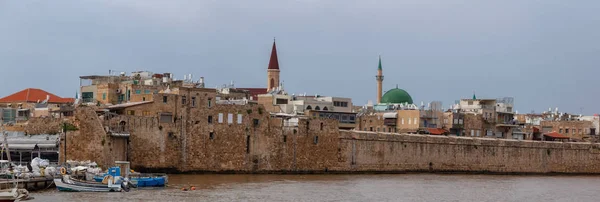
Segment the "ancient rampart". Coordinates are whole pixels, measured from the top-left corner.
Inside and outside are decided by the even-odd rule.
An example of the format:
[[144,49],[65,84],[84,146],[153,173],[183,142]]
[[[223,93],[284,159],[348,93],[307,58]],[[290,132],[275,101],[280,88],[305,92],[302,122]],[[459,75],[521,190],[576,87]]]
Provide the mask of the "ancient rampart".
[[337,122],[329,119],[300,119],[296,125],[289,125],[284,118],[271,117],[266,113],[255,113],[261,110],[258,106],[247,106],[225,107],[216,106],[214,111],[193,111],[181,113],[180,118],[172,123],[164,123],[153,117],[120,116],[117,121],[129,128],[129,137],[125,140],[118,136],[111,135],[102,124],[102,117],[98,118],[93,111],[79,109],[77,117],[79,121],[80,130],[68,135],[68,159],[98,161],[104,168],[116,160],[130,160],[133,168],[140,171],[156,171],[173,173],[184,172],[283,173],[358,173],[371,172],[378,173],[428,172],[505,173],[527,173],[546,174],[550,173],[573,174],[600,174],[600,144],[527,141],[479,138],[381,133],[337,130]]

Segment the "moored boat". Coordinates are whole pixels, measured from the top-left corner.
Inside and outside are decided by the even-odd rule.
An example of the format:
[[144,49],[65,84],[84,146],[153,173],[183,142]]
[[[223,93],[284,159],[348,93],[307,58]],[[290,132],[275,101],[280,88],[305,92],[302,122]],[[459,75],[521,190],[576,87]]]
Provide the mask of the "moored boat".
[[73,179],[68,175],[63,175],[62,178],[58,178],[54,179],[54,183],[59,191],[85,192],[118,192],[124,189],[125,187],[125,191],[128,191],[127,182],[122,180],[122,183],[118,183],[120,180],[111,177],[107,180],[107,184],[99,183],[91,183],[78,181]]

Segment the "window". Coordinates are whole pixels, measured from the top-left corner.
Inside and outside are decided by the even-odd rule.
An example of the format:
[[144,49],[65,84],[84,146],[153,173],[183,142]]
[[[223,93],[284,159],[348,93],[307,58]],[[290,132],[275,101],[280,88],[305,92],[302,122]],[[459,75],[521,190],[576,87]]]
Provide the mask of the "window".
[[468,101],[468,105],[473,105],[473,101]]
[[566,135],[567,134],[569,134],[569,129],[567,127],[565,130]]
[[186,103],[186,98],[187,100],[186,96],[182,96],[182,100],[181,98],[182,102],[182,105],[185,105]]
[[380,132],[380,128],[378,126],[377,128],[377,132]]
[[82,92],[82,98],[84,102],[92,102],[92,100],[94,97],[94,93],[92,92]]
[[242,117],[242,114],[237,114],[237,122],[238,124],[242,124],[242,119],[243,121]]
[[418,124],[417,118],[414,118],[414,122],[412,123],[417,124]]
[[223,123],[223,113],[219,113],[218,116],[218,123]]
[[364,131],[367,131],[367,128],[365,126]]
[[479,137],[480,137],[480,130],[477,130],[476,132],[476,136]]
[[168,99],[167,96],[163,96],[163,103],[167,103]]
[[444,119],[444,123],[447,124],[448,123],[448,119]]
[[324,125],[321,121],[320,126],[320,130],[323,130],[323,127]]
[[150,116],[150,112],[148,111],[143,111],[143,116]]
[[328,111],[328,108],[326,107],[323,108],[324,111]]
[[320,108],[321,107],[317,106],[316,105],[315,110],[320,110]]
[[135,90],[135,94],[141,94],[141,90]]
[[563,133],[563,129],[561,129],[563,128],[559,129],[559,133]]
[[213,123],[213,118],[210,114],[208,117],[208,123],[211,124]]
[[228,124],[232,124],[233,122],[233,114],[232,113],[228,113]]
[[373,127],[370,127],[370,131],[373,131]]
[[408,118],[408,124],[411,125],[412,123],[412,119],[410,118]]
[[250,136],[247,136],[246,139],[246,153],[249,153],[250,151]]
[[126,96],[127,94],[127,100],[130,100],[131,96],[130,97],[131,93],[131,90],[127,90]]
[[212,107],[212,100],[210,97],[208,100],[208,106],[209,108]]
[[173,115],[170,113],[161,113],[160,116],[160,122],[163,123],[169,123],[173,122]]
[[348,102],[336,101],[334,101],[334,106],[339,107],[346,107],[348,106]]
[[149,90],[144,90],[144,94],[151,94],[151,91]]
[[459,122],[457,118],[455,119],[454,120],[453,124],[459,124]]
[[309,104],[306,109],[307,110],[312,110],[312,108]]
[[471,130],[471,136],[474,136],[474,130]]
[[576,129],[572,129],[572,134],[575,134],[576,133]]
[[318,138],[319,140],[318,136],[315,136],[313,142],[315,143],[313,144],[318,144]]
[[288,104],[288,100],[286,99],[276,99],[276,104]]
[[106,93],[103,93],[102,98],[104,100],[106,100]]
[[284,143],[287,142],[287,136],[285,134],[283,137],[283,141]]
[[401,119],[401,124],[404,125],[404,118]]
[[463,125],[461,124],[463,124],[463,119],[459,119],[459,124]]
[[214,132],[210,132],[209,135],[209,139],[213,140],[214,138]]
[[193,97],[191,98],[192,106],[193,107],[197,106],[196,105],[196,97]]
[[135,115],[135,111],[132,110],[128,110],[127,113],[127,115]]
[[146,97],[142,97],[142,101],[146,101]]

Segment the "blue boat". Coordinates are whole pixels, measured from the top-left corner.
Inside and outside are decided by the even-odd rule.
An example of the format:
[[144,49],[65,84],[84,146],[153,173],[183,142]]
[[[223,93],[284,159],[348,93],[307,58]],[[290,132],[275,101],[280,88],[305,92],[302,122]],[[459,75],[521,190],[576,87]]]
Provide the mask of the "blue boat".
[[[167,174],[147,174],[133,173],[129,173],[129,179],[132,184],[138,187],[164,187],[167,183]],[[108,169],[107,173],[101,174],[103,175],[98,175],[93,177],[94,181],[98,182],[102,182],[105,177],[109,175],[114,177],[115,176],[119,176],[121,175],[119,167],[112,167]]]

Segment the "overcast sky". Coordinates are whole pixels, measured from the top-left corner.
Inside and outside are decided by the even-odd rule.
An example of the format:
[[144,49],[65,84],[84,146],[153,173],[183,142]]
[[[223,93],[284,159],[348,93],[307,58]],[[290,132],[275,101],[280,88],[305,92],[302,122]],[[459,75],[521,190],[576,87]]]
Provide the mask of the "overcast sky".
[[189,73],[204,77],[210,87],[235,81],[236,87],[266,87],[266,73],[273,37],[277,38],[281,77],[288,92],[351,97],[355,105],[363,105],[369,100],[376,100],[376,82],[377,56],[382,55],[385,89],[395,88],[396,84],[410,93],[416,103],[438,100],[443,102],[445,108],[460,98],[470,98],[475,90],[478,98],[515,97],[516,110],[522,113],[557,107],[562,111],[591,114],[599,112],[600,37],[600,0],[528,0],[467,1],[453,0],[391,0],[387,1],[343,0],[321,0],[185,1],[144,0],[132,1],[90,0],[23,1],[19,0],[0,0],[0,65],[2,77],[0,98],[28,87],[43,89],[61,96],[74,97],[81,75],[107,74],[109,70],[130,72],[138,70],[174,73],[178,79]]

